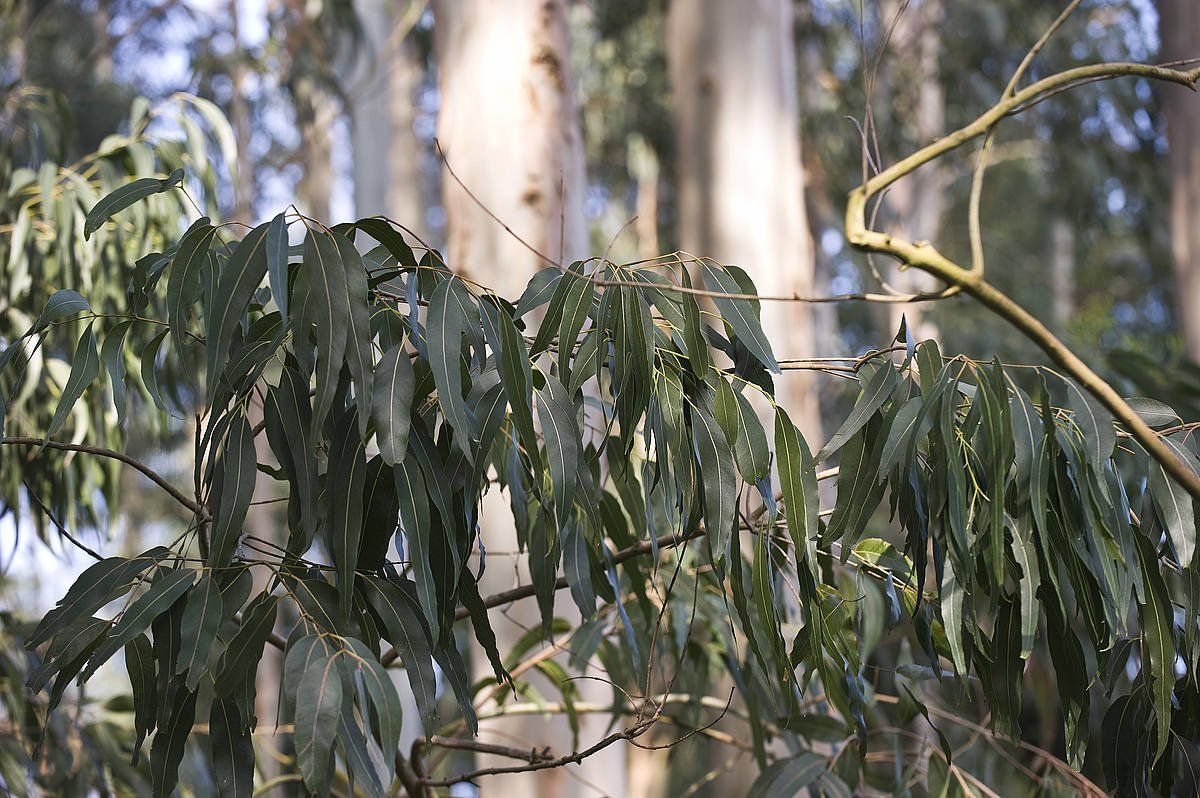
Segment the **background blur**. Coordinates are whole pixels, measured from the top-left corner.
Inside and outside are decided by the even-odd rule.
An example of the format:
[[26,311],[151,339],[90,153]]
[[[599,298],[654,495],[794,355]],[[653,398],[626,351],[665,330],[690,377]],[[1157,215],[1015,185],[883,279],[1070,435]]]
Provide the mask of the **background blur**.
[[[888,164],[975,117],[999,96],[1019,60],[1066,3],[1043,0],[577,0],[340,0],[0,0],[0,138],[5,154],[0,192],[19,170],[73,162],[129,128],[130,107],[174,108],[152,116],[150,133],[181,142],[183,163],[205,164],[206,213],[255,225],[294,202],[304,213],[330,222],[384,213],[445,252],[450,266],[514,298],[539,262],[530,247],[564,262],[604,253],[617,263],[682,250],[742,265],[765,293],[819,296],[927,290],[927,282],[850,251],[840,234],[844,195],[878,163]],[[1028,110],[999,129],[982,203],[989,276],[1128,393],[1154,394],[1193,418],[1200,407],[1200,381],[1188,361],[1200,358],[1200,99],[1186,90],[1125,79],[1086,86]],[[904,316],[918,338],[939,338],[943,351],[1034,363],[1041,358],[1020,335],[962,298],[933,303],[771,303],[764,320],[782,358],[856,354],[889,344]],[[1193,0],[1089,0],[1040,56],[1031,77],[1099,60],[1167,61],[1200,56],[1200,4]],[[922,168],[888,194],[878,226],[930,241],[959,261],[970,260],[966,220],[976,148]],[[525,784],[543,794],[681,794],[698,768],[693,745],[656,756],[620,753],[589,761],[591,772],[556,774]],[[31,614],[50,606],[81,565],[18,532],[13,518],[0,521],[1,604]],[[788,387],[810,441],[844,415],[856,386],[826,379]],[[131,550],[162,533],[141,523],[138,492],[131,488],[127,513],[115,526]],[[209,100],[229,122],[227,128],[173,97],[180,91]]]

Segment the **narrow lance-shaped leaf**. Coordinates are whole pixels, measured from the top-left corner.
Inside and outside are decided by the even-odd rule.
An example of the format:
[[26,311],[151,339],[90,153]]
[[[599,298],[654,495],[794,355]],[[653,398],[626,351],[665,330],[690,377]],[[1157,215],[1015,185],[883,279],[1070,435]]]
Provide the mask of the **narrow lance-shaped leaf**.
[[155,672],[152,646],[145,634],[139,634],[126,644],[124,654],[125,663],[130,682],[134,707],[134,724],[136,737],[134,742],[131,764],[136,766],[142,743],[155,725],[157,694],[155,688]]
[[170,189],[182,182],[184,175],[184,169],[180,168],[174,171],[166,178],[141,178],[122,185],[97,202],[87,214],[84,227],[84,239],[89,239],[91,235],[113,216],[145,198]]
[[358,436],[355,421],[356,412],[348,412],[339,422],[332,442],[326,490],[328,520],[327,538],[337,571],[340,614],[344,620],[349,618],[353,598],[355,573],[362,534],[363,497],[366,475],[366,460],[363,442]]
[[193,224],[181,239],[170,268],[167,286],[167,306],[169,326],[173,333],[176,348],[182,349],[185,340],[187,311],[195,302],[200,290],[201,274],[209,258],[210,248],[216,229],[205,216]]
[[415,381],[412,364],[402,342],[395,345],[384,354],[376,368],[372,410],[372,416],[375,423],[378,445],[384,461],[390,465],[395,465],[403,461],[407,447],[410,425],[410,417]]
[[294,736],[297,759],[305,785],[314,794],[325,794],[332,774],[333,745],[342,709],[343,693],[341,677],[336,667],[336,654],[321,656],[305,670],[296,692]]
[[219,568],[228,565],[232,558],[252,499],[257,472],[253,433],[244,415],[238,414],[231,421],[219,463],[216,477],[219,481],[219,490],[216,495],[217,503],[213,509],[213,516],[208,565]]
[[84,391],[98,376],[100,361],[93,327],[90,323],[79,340],[72,359],[71,370],[51,422],[46,431],[46,438],[51,439],[62,429],[74,406],[82,396]]
[[816,546],[818,531],[819,502],[815,463],[806,443],[784,409],[780,407],[776,409],[775,428],[775,444],[779,475],[789,530],[799,567],[801,559],[815,581],[819,581]]
[[316,394],[313,404],[312,429],[315,438],[333,405],[339,373],[345,356],[350,319],[350,312],[345,273],[337,247],[328,234],[310,229],[305,240],[302,268],[304,291],[298,291],[304,302],[303,315],[314,323],[316,328],[317,358]]
[[580,441],[574,406],[561,383],[551,375],[545,375],[545,388],[537,392],[538,414],[546,444],[546,449],[553,490],[553,501],[556,519],[556,528],[562,528],[566,523],[573,504],[580,453]]
[[454,439],[469,461],[475,460],[471,442],[473,437],[462,388],[461,368],[462,338],[469,326],[478,327],[478,311],[461,280],[450,278],[442,281],[434,291],[429,303],[427,322],[427,338],[430,364],[438,395],[438,400],[447,420],[455,432]]
[[254,775],[255,755],[249,724],[242,722],[237,700],[225,698],[212,701],[210,713],[209,735],[211,759],[215,784],[219,798],[245,798],[252,795],[254,788]]
[[262,656],[263,648],[275,624],[278,608],[278,598],[264,592],[253,600],[244,613],[239,628],[229,643],[222,657],[215,687],[217,696],[229,696],[244,685],[246,679],[252,679]]
[[111,328],[106,335],[101,348],[101,357],[106,369],[112,394],[113,404],[117,414],[119,426],[124,427],[127,409],[126,370],[124,356],[124,341],[132,321],[123,321]]
[[1142,535],[1135,535],[1135,541],[1144,587],[1144,601],[1139,605],[1142,625],[1142,649],[1149,663],[1148,679],[1151,685],[1157,732],[1154,759],[1156,763],[1166,749],[1171,737],[1172,697],[1176,681],[1175,674],[1176,650],[1172,606],[1150,541]]
[[728,269],[705,263],[703,269],[705,284],[714,294],[713,301],[721,315],[745,347],[769,370],[776,373],[780,372],[769,341],[764,333],[758,316],[756,300],[732,298],[740,294],[746,293]]
[[224,610],[220,586],[212,576],[205,574],[188,596],[181,622],[181,646],[175,668],[176,673],[185,675],[187,688],[194,691],[197,687],[224,616]]
[[346,360],[354,385],[359,410],[358,417],[360,434],[365,438],[371,414],[373,387],[373,364],[372,337],[370,333],[370,309],[368,303],[369,292],[366,268],[361,256],[350,240],[342,235],[335,233],[333,235],[345,273],[345,281],[349,314],[349,325],[347,331]]
[[149,588],[128,607],[89,660],[81,675],[81,680],[85,681],[114,654],[150,626],[154,619],[169,609],[174,603],[191,585],[196,573],[190,570],[174,570],[163,574],[152,583]]
[[864,386],[851,412],[840,427],[815,457],[818,462],[822,462],[839,449],[856,433],[863,428],[889,397],[895,388],[898,380],[896,372],[890,363],[885,363],[874,372]]
[[731,452],[724,435],[711,415],[703,407],[695,406],[692,410],[692,433],[694,452],[701,473],[703,484],[705,525],[715,561],[719,563],[728,555],[730,537],[735,520],[737,487],[735,470]]
[[280,213],[269,223],[266,235],[266,252],[268,279],[272,296],[284,319],[288,318],[288,229],[284,212]]
[[154,798],[168,798],[174,791],[178,778],[178,769],[183,756],[187,739],[193,725],[195,716],[196,694],[185,690],[179,690],[173,694],[173,704],[168,707],[164,722],[155,736],[151,750],[151,771]]
[[228,359],[234,333],[254,292],[262,282],[267,269],[267,249],[265,241],[269,225],[264,224],[253,229],[238,245],[219,276],[215,297],[209,311],[207,330],[208,374],[209,396],[213,395]]
[[1190,566],[1194,557],[1196,545],[1196,527],[1193,501],[1186,489],[1169,476],[1158,462],[1151,460],[1149,471],[1149,486],[1154,505],[1170,537],[1171,542],[1182,566]]
[[[408,676],[424,724],[428,728],[436,713],[436,678],[433,666],[433,655],[428,632],[421,620],[419,609],[403,588],[389,580],[368,576],[364,581],[364,588],[368,601],[383,625],[382,634],[396,647]],[[405,583],[410,589],[412,583]]]

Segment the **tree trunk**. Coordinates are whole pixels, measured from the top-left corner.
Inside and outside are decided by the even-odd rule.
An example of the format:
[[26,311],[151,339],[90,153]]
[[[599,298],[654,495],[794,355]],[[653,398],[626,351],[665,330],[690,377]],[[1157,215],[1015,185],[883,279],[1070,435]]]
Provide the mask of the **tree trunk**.
[[[553,262],[567,263],[585,257],[588,246],[583,206],[585,183],[581,136],[569,58],[569,35],[565,0],[516,0],[504,4],[480,0],[448,0],[435,3],[435,35],[440,101],[438,137],[447,162],[463,185],[444,169],[443,185],[448,263],[453,268],[515,301],[535,271],[550,266],[534,249]],[[624,795],[624,750],[614,745],[570,768],[498,777],[484,783],[483,794],[557,796],[595,794],[589,783],[607,795]],[[484,594],[530,581],[524,557],[513,558],[518,545],[506,499],[493,489],[483,498],[480,527],[490,563],[479,588]],[[571,737],[565,720],[538,717],[482,722],[480,738],[515,745],[550,746],[556,754],[568,753]],[[528,601],[507,612],[490,614],[502,652],[538,621],[535,607]],[[580,746],[585,746],[605,735],[606,717],[580,718]],[[479,766],[508,765],[512,762],[480,755]],[[491,675],[487,663],[476,663],[478,676]],[[580,684],[587,701],[595,685]],[[512,234],[489,215],[489,211],[511,228]],[[551,694],[553,688],[539,683],[538,689]],[[559,614],[568,614],[560,602]]]
[[516,299],[535,270],[550,265],[532,253],[515,235],[553,261],[568,262],[586,256],[587,236],[583,207],[585,186],[581,136],[570,69],[565,0],[522,0],[501,4],[479,0],[448,0],[438,3],[435,31],[441,103],[437,137],[449,165],[480,202],[513,230],[514,236],[491,218],[448,173],[443,175],[443,198],[447,219],[447,248],[450,265],[510,299]]
[[[679,234],[683,250],[746,268],[762,294],[813,294],[813,248],[804,204],[792,6],[787,0],[749,0],[740,4],[714,0],[674,0],[666,22],[669,69],[674,99],[678,140]],[[812,355],[814,335],[811,307],[799,302],[765,302],[762,307],[763,326],[780,359]],[[819,409],[814,382],[802,371],[792,371],[777,379],[777,395],[811,443],[820,437]]]
[[[1183,87],[1164,84],[1161,88],[1170,147],[1172,253],[1177,284],[1176,289],[1180,327],[1188,356],[1194,361],[1200,361],[1200,100],[1195,93]],[[1162,61],[1200,58],[1200,8],[1194,0],[1163,0],[1159,3]]]
[[[794,13],[791,0],[748,0],[734,4],[723,0],[672,0],[667,19],[667,56],[676,122],[679,232],[681,247],[692,254],[743,267],[751,275],[761,295],[813,295],[814,255],[804,198],[805,186],[800,144]],[[804,302],[763,302],[761,307],[763,328],[779,360],[816,354],[812,307]],[[809,372],[794,369],[776,377],[776,395],[815,450],[822,442],[817,387]],[[714,782],[714,794],[742,794],[755,776],[747,764],[739,763]],[[764,408],[765,423],[774,423]]]
[[[905,84],[892,87],[892,100],[900,103],[894,118],[900,123],[910,121],[912,126],[905,135],[915,148],[929,144],[945,133],[945,98],[940,74],[941,26],[944,17],[942,0],[919,0],[902,7],[896,2],[885,4],[883,21],[884,29],[891,24],[899,8],[904,8],[891,36],[887,59],[894,67],[887,73],[900,75]],[[936,241],[945,205],[943,194],[945,187],[940,163],[935,160],[892,186],[885,202],[895,234],[911,241]],[[921,304],[890,304],[889,333],[897,331],[903,316],[916,340],[937,338],[937,327],[928,319]],[[913,293],[936,290],[937,281],[919,269],[897,271],[889,283],[900,292]]]
[[303,172],[297,190],[302,212],[327,224],[330,214],[330,199],[333,186],[332,141],[331,128],[337,114],[335,101],[325,89],[319,86],[310,78],[299,78],[295,95],[297,122],[300,131]]
[[226,165],[234,174],[234,202],[232,220],[247,224],[252,223],[254,193],[255,185],[250,151],[252,131],[249,105],[245,97],[247,72],[241,42],[239,0],[228,0],[226,8],[230,26],[230,34],[235,44],[230,71],[230,77],[233,87],[229,108],[229,120],[234,132],[237,151],[236,163]]
[[423,69],[411,39],[401,27],[405,22],[404,6],[387,0],[362,0],[357,6],[366,39],[360,57],[354,65],[347,90],[350,102],[355,214],[359,217],[381,214],[412,229],[419,235],[424,235],[426,203],[423,190],[422,147],[413,127],[416,115],[417,92],[423,79]]

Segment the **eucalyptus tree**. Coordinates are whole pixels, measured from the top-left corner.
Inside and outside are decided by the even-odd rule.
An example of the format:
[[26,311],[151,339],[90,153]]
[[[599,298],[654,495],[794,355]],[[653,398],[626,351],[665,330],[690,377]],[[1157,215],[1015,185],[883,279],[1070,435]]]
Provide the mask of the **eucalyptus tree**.
[[[1200,108],[1183,88],[1165,87],[1162,93],[1167,124],[1172,167],[1171,186],[1171,238],[1175,272],[1178,285],[1177,302],[1187,353],[1193,360],[1200,359],[1200,314],[1197,310],[1200,293],[1200,228],[1197,222],[1197,196],[1200,192],[1200,153],[1196,142],[1200,132]],[[1198,54],[1194,50],[1200,31],[1200,12],[1194,4],[1177,0],[1164,0],[1158,4],[1160,22],[1159,33],[1164,61],[1194,62]]]
[[[790,359],[763,330],[763,306],[796,298],[758,293],[744,269],[680,255],[627,265],[593,257],[536,271],[517,296],[498,295],[382,216],[331,225],[289,210],[252,229],[195,218],[185,232],[122,237],[183,197],[171,160],[105,194],[57,202],[77,247],[124,240],[109,256],[129,270],[125,295],[79,282],[23,295],[25,324],[3,334],[2,502],[43,516],[69,543],[119,500],[112,479],[38,492],[70,469],[129,468],[165,496],[173,540],[128,557],[99,551],[56,607],[33,625],[9,624],[0,687],[11,733],[0,745],[0,778],[9,792],[110,790],[251,795],[266,736],[290,736],[295,754],[282,778],[317,794],[424,795],[507,773],[554,770],[669,728],[680,742],[704,735],[758,763],[752,795],[926,790],[938,794],[1104,793],[1192,792],[1200,733],[1194,504],[1200,485],[1191,424],[1159,401],[1123,397],[990,280],[992,274],[867,223],[878,195],[919,167],[991,132],[1003,120],[1082,82],[1133,75],[1194,85],[1200,73],[1125,63],[1083,67],[1011,87],[977,119],[875,175],[850,194],[845,234],[855,246],[897,258],[994,312],[1044,350],[1056,367],[943,355],[937,343],[901,335],[863,356],[834,360]],[[45,769],[21,745],[72,733],[55,706],[122,654],[131,693],[107,708],[128,721],[94,725],[85,768],[62,746]],[[810,446],[773,386],[785,369],[838,374],[858,382],[855,406],[822,446]],[[132,408],[192,420],[187,473],[174,475],[123,448],[119,419]],[[478,548],[483,497],[506,502],[529,579],[504,591],[480,592],[481,573],[511,553]],[[566,716],[572,739],[530,750],[475,737],[482,719],[526,714]],[[272,544],[250,533],[256,486],[267,481],[286,499],[286,539]],[[267,646],[284,652],[280,717],[256,717],[256,670]],[[425,735],[400,750],[401,700],[388,669],[405,670]],[[501,649],[496,614],[527,598],[537,606],[534,627]],[[11,247],[8,262],[54,282],[46,248]],[[600,662],[609,700],[581,701],[577,682]],[[1022,727],[1050,721],[1062,740],[1039,746]],[[490,674],[473,682],[463,654],[473,649],[488,659]],[[580,717],[608,714],[612,730],[585,736]],[[63,375],[30,367],[41,352],[64,359]],[[462,753],[509,758],[510,765],[474,767]],[[934,731],[914,740],[908,722],[919,717]],[[821,507],[820,482],[836,485],[831,506]],[[45,216],[30,228],[54,231],[61,218]],[[713,692],[728,679],[737,695]]]

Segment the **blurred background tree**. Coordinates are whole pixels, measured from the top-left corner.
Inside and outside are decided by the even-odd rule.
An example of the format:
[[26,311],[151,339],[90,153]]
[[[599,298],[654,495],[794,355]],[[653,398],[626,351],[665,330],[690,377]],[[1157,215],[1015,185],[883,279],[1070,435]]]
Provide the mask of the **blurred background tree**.
[[[99,196],[128,177],[187,167],[198,204],[212,217],[254,225],[297,196],[300,211],[325,220],[384,213],[445,253],[451,266],[512,298],[548,257],[568,261],[606,252],[617,262],[682,250],[738,263],[765,293],[819,295],[925,291],[937,286],[852,252],[841,236],[843,197],[864,175],[973,118],[997,97],[1016,64],[1062,7],[1039,0],[758,0],[739,4],[686,0],[517,2],[337,0],[2,0],[0,21],[0,261],[16,264],[18,252],[36,251],[43,270],[26,274],[7,269],[0,287],[0,340],[29,324],[13,308],[56,287],[111,285],[123,294],[129,266],[164,245],[152,235],[88,245],[60,227],[55,237],[38,220],[68,213],[63,191]],[[995,144],[981,203],[986,255],[997,284],[1038,315],[1124,389],[1169,401],[1189,418],[1200,413],[1200,193],[1200,103],[1191,91],[1130,80],[1101,83],[1058,96],[1005,125]],[[1007,362],[1041,362],[1027,340],[964,299],[917,304],[773,304],[766,326],[783,358],[859,353],[890,342],[903,317],[918,337],[936,337],[947,354],[996,355]],[[1040,56],[1032,76],[1100,60],[1175,61],[1200,58],[1200,9],[1193,0],[1089,0]],[[576,772],[496,785],[560,795],[607,793],[652,796],[705,790],[710,770],[723,767],[730,750],[698,736],[667,752],[586,764]],[[925,168],[888,194],[881,211],[887,225],[914,239],[930,238],[956,259],[971,259],[966,224],[977,149]],[[811,439],[850,406],[855,384],[817,376],[788,385],[789,406]],[[8,603],[42,576],[21,565],[24,548],[3,564]],[[173,234],[198,211],[160,201],[150,221]],[[126,435],[135,443],[142,424],[167,424],[186,440],[188,423],[157,412],[131,421]],[[5,551],[29,524],[44,534],[33,513],[3,520]],[[499,553],[516,548],[510,530],[488,532],[487,547]],[[525,723],[500,731],[537,744],[541,723]],[[515,572],[493,565],[491,590],[512,585]],[[75,486],[46,474],[43,489],[75,490]],[[124,508],[126,529],[137,528],[137,501]],[[505,634],[514,641],[529,618],[516,617]],[[116,479],[81,469],[70,480]],[[106,156],[81,166],[78,160],[99,149]]]

